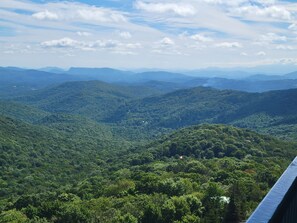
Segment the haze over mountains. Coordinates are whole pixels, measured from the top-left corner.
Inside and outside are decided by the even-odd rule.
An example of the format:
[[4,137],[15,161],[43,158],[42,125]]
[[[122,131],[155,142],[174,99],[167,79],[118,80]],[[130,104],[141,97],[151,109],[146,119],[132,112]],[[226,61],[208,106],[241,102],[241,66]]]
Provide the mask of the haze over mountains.
[[[1,68],[0,79],[1,86],[0,91],[0,98],[14,100],[9,105],[13,113],[6,108],[2,110],[3,114],[10,114],[14,119],[17,110],[14,103],[18,102],[32,107],[32,114],[36,114],[35,108],[45,113],[63,113],[84,116],[98,122],[102,122],[124,127],[131,126],[142,129],[148,129],[153,134],[163,129],[168,130],[203,123],[227,123],[249,128],[262,132],[268,132],[267,127],[273,135],[278,130],[278,135],[289,138],[294,136],[287,131],[294,131],[295,127],[289,124],[295,124],[296,98],[297,91],[294,89],[297,83],[296,72],[285,74],[281,76],[255,75],[240,79],[232,79],[213,77],[209,78],[188,76],[183,74],[160,71],[137,73],[106,68],[72,68],[62,73],[51,73],[42,71],[14,68]],[[20,117],[26,116],[28,108],[20,104],[20,109],[24,112],[18,112]],[[267,91],[271,89],[289,89],[284,91]],[[286,136],[280,129],[276,130],[276,126],[282,126]],[[48,70],[62,71],[54,67]],[[37,120],[32,115],[31,119]],[[252,92],[264,92],[262,93],[250,93]]]
[[2,96],[12,96],[32,90],[40,89],[49,86],[71,81],[77,81],[98,80],[119,85],[138,86],[154,89],[157,91],[165,93],[180,89],[190,88],[199,86],[210,87],[218,89],[227,89],[251,92],[263,92],[273,90],[281,90],[295,88],[297,85],[297,72],[280,75],[255,75],[253,74],[242,76],[242,72],[238,71],[236,76],[234,71],[229,72],[233,78],[228,75],[228,72],[214,71],[204,71],[191,76],[180,73],[176,73],[161,71],[153,71],[140,73],[136,73],[129,71],[125,71],[108,68],[71,68],[67,71],[57,68],[49,68],[38,70],[30,70],[13,67],[0,68],[0,91]]

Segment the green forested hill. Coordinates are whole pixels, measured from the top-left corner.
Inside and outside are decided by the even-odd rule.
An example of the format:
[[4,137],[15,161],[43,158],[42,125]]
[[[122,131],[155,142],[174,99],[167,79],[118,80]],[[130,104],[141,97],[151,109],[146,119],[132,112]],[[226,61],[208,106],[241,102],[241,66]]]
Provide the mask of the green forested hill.
[[237,91],[225,90],[218,90],[200,87],[196,88],[176,91],[168,94],[136,100],[120,107],[109,119],[110,122],[114,122],[126,126],[141,126],[151,130],[155,128],[165,128],[174,129],[186,126],[204,123],[223,123],[252,129],[260,132],[267,133],[288,139],[297,139],[295,132],[297,105],[297,90],[274,91],[263,93],[246,93]]
[[46,190],[55,190],[78,181],[94,171],[99,170],[104,163],[104,160],[116,153],[120,148],[124,151],[127,145],[124,141],[118,142],[106,128],[98,126],[88,126],[88,121],[80,126],[75,126],[74,124],[64,125],[61,120],[59,125],[50,128],[45,126],[34,125],[0,116],[0,144],[1,154],[0,158],[1,186],[0,193],[2,198],[13,198],[20,194],[30,194],[40,192]]
[[[85,128],[70,125],[69,130],[59,129],[61,123],[72,123],[73,116],[53,115],[39,121],[46,126],[28,124],[1,116],[0,134],[1,156],[0,162],[1,206],[0,222],[70,222],[167,222],[219,222],[223,219],[228,220],[232,216],[242,220],[246,218],[277,179],[296,153],[296,144],[257,134],[250,131],[222,125],[203,125],[182,129],[149,143],[145,146],[135,145],[127,149],[123,143],[117,147],[99,139],[92,143],[90,138],[76,137],[84,134]],[[100,138],[112,137],[107,134]]]
[[90,117],[99,121],[103,120],[108,117],[110,113],[116,109],[121,105],[125,104],[129,100],[139,98],[158,93],[157,91],[149,88],[139,87],[126,87],[108,84],[100,81],[88,81],[82,82],[76,81],[78,82],[69,82],[53,87],[34,92],[23,97],[17,98],[17,101],[36,106],[39,108],[49,112],[60,112],[74,114],[81,114]]
[[[276,91],[264,93],[249,93],[227,90],[218,90],[202,87],[177,91],[161,95],[151,89],[135,87],[121,87],[97,81],[88,82],[72,82],[34,92],[14,99],[18,102],[8,101],[0,101],[0,222],[38,222],[71,223],[75,222],[150,223],[178,223],[239,222],[246,219],[297,153],[297,143],[273,138],[268,134],[289,139],[297,139],[296,126],[297,90]],[[204,123],[224,123],[256,130],[267,135],[261,135],[251,131],[230,126]]]
[[83,78],[75,77],[70,75],[64,74],[58,74],[47,72],[36,70],[32,70],[13,68],[6,68],[0,67],[0,98],[4,98],[11,97],[24,94],[25,93],[34,91],[38,89],[41,89],[47,86],[51,86],[55,84],[59,84],[64,82],[71,81],[84,80]]
[[170,134],[155,142],[149,145],[146,151],[151,151],[156,157],[163,156],[169,157],[180,156],[185,156],[183,155],[194,157],[198,159],[206,159],[228,157],[234,157],[241,159],[248,157],[261,158],[275,156],[286,158],[292,158],[296,153],[295,144],[287,142],[280,141],[272,137],[260,135],[245,129],[239,129],[234,127],[222,125],[209,125],[205,124],[203,125],[189,127]]
[[32,106],[28,106],[23,104],[11,101],[6,101],[0,100],[0,115],[7,116],[12,118],[21,120],[29,122],[35,122],[47,116],[49,113],[39,109]]
[[[203,123],[224,123],[255,130],[259,132],[271,134],[286,139],[297,139],[296,129],[297,95],[297,89],[278,91],[274,91],[263,93],[249,93],[227,90],[219,90],[201,87],[175,91],[167,94],[152,96],[147,96],[159,93],[149,88],[137,87],[122,87],[97,81],[90,81],[88,82],[75,82],[65,83],[56,87],[40,90],[23,97],[17,98],[18,102],[24,103],[37,107],[47,113],[52,112],[57,113],[76,114],[87,117],[99,122],[103,122],[113,126],[114,131],[122,135],[126,132],[126,136],[139,135],[139,138],[145,138],[157,135],[161,132],[167,132],[182,127]],[[23,107],[24,112],[16,112],[16,109],[12,108],[13,112],[8,109],[4,109],[3,115],[7,115],[28,114],[28,107]],[[40,116],[40,114],[32,116],[32,119]],[[42,112],[36,109],[32,113]]]
[[254,95],[246,93],[226,90],[222,91],[209,88],[201,87],[176,91],[171,93],[159,96],[146,98],[129,103],[125,106],[123,106],[115,113],[114,117],[111,117],[111,120],[117,120],[128,125],[146,125],[172,128],[176,128],[184,126],[206,122],[219,122],[222,116],[233,112],[251,101]]

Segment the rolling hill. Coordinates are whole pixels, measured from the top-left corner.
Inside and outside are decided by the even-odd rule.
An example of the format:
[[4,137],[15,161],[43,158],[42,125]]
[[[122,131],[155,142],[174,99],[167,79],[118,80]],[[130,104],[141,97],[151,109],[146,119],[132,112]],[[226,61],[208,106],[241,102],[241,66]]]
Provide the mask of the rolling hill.
[[[257,134],[253,132],[223,125],[203,125],[182,129],[151,142],[144,146],[131,147],[127,150],[101,146],[95,147],[88,143],[84,144],[81,140],[62,134],[47,127],[32,125],[0,116],[0,145],[3,152],[0,158],[0,180],[1,184],[0,215],[0,220],[4,222],[9,220],[52,222],[92,222],[96,221],[105,222],[172,222],[188,219],[192,222],[208,222],[215,219],[219,220],[227,218],[229,211],[235,211],[241,220],[246,219],[250,213],[276,180],[296,153],[296,144]],[[43,123],[65,122],[67,117],[49,118]],[[236,210],[232,205],[231,197],[235,197]],[[226,202],[219,202],[224,198]],[[115,149],[117,154],[113,155]]]
[[140,87],[128,87],[113,85],[98,81],[86,81],[82,82],[76,81],[78,82],[70,82],[64,83],[55,87],[45,89],[31,93],[26,96],[17,98],[17,101],[32,105],[49,112],[54,112],[75,114],[79,114],[90,117],[96,120],[101,121],[108,117],[111,112],[112,112],[121,105],[125,104],[129,100],[144,97],[150,95],[158,94],[159,92],[150,88]]
[[[153,87],[148,88],[143,86],[122,86],[110,84],[98,81],[89,81],[85,82],[68,82],[55,87],[39,90],[22,97],[16,98],[18,102],[33,106],[45,112],[56,113],[65,113],[79,115],[114,126],[117,132],[132,130],[136,132],[142,132],[152,136],[162,132],[186,126],[204,123],[223,123],[253,129],[260,132],[269,133],[285,138],[296,138],[295,130],[297,105],[296,97],[297,93],[296,89],[258,93],[250,93],[228,90],[218,90],[211,88],[199,87],[179,90],[164,94],[160,94],[161,90],[157,90],[159,82]],[[174,85],[167,85],[171,90]]]
[[189,125],[198,124],[204,122],[221,122],[225,115],[232,114],[243,106],[251,102],[257,95],[247,93],[227,90],[222,91],[209,88],[200,87],[189,89],[176,91],[168,94],[136,100],[121,107],[109,120],[116,120],[119,122],[124,122],[128,125],[145,125],[169,128],[177,128]]
[[0,68],[0,97],[10,97],[23,94],[25,92],[31,92],[45,87],[54,85],[69,81],[82,80],[71,75],[62,74],[58,74],[41,71],[35,70],[20,69],[6,68]]
[[264,133],[270,133],[277,136],[285,138],[296,138],[295,129],[296,129],[297,93],[296,89],[280,91],[274,91],[262,93],[248,93],[236,91],[224,90],[218,90],[199,87],[185,90],[180,90],[167,94],[133,101],[119,108],[109,119],[110,122],[115,122],[122,125],[133,126],[141,126],[147,129],[162,128],[176,129],[181,127],[203,123],[219,123],[232,124],[236,126],[248,128]]
[[14,119],[23,120],[21,121],[27,122],[34,123],[47,116],[49,113],[32,106],[25,105],[21,103],[10,101],[0,100],[0,115],[6,116]]
[[32,92],[11,101],[0,101],[0,148],[2,152],[0,156],[0,221],[10,222],[4,219],[10,219],[22,221],[61,222],[161,222],[210,222],[223,219],[230,219],[230,213],[236,213],[241,220],[245,220],[296,154],[296,143],[279,139],[230,126],[201,123],[224,123],[243,127],[292,140],[297,138],[296,129],[297,89],[259,93],[251,93],[229,90],[219,90],[207,87],[199,87],[179,90],[164,94],[150,88],[135,86],[120,86],[97,81],[77,81],[66,83]]
[[98,171],[104,164],[107,159],[112,157],[119,152],[119,148],[123,150],[127,149],[128,144],[124,141],[114,137],[109,129],[87,120],[83,121],[78,118],[74,123],[70,117],[60,116],[53,116],[45,118],[38,125],[34,125],[10,118],[4,116],[0,116],[0,146],[1,150],[0,165],[1,172],[0,177],[1,187],[0,192],[2,199],[10,198],[12,199],[19,194],[33,194],[47,190],[52,191],[70,184],[73,184],[83,179],[94,171]]

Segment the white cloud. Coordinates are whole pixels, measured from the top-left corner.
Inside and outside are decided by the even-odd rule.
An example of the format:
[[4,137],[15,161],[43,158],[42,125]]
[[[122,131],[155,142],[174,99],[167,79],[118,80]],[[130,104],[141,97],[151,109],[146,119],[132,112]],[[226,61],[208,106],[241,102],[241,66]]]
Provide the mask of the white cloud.
[[159,43],[163,46],[171,46],[175,45],[175,42],[171,39],[167,37],[163,38]]
[[296,50],[297,48],[289,45],[277,45],[275,48],[275,49],[280,50]]
[[[93,43],[91,43],[87,44],[91,47],[105,49],[114,49],[114,50],[123,52],[127,50],[127,49],[131,50],[134,49],[138,49],[142,47],[143,46],[139,43],[123,43],[119,41],[115,40],[98,40]],[[131,54],[130,52],[129,54]]]
[[53,47],[64,48],[73,47],[75,48],[80,46],[81,44],[82,46],[82,42],[77,41],[67,37],[64,38],[56,40],[45,41],[41,43],[41,46],[46,47]]
[[132,36],[130,32],[124,31],[126,32],[121,32],[119,33],[120,37],[124,38],[125,39],[130,39]]
[[118,23],[127,22],[127,19],[122,12],[114,10],[107,8],[91,6],[85,4],[77,3],[64,2],[60,3],[48,3],[45,7],[49,8],[44,11],[40,11],[33,14],[32,13],[32,17],[39,20],[48,20],[71,21],[79,21],[83,20],[92,22],[109,23]]
[[204,35],[200,34],[194,34],[196,35],[192,35],[190,38],[196,41],[203,42],[212,42],[213,40],[213,39]]
[[243,6],[235,8],[232,10],[230,11],[238,15],[243,17],[247,17],[252,20],[258,19],[256,18],[258,17],[271,18],[275,19],[288,21],[292,19],[292,15],[290,11],[289,11],[285,8],[281,6],[276,6],[276,5],[265,7],[261,7],[254,5],[246,5],[248,6]]
[[255,54],[258,56],[266,56],[266,53],[262,51],[260,51]]
[[89,8],[81,9],[77,10],[77,13],[78,17],[85,20],[103,22],[125,22],[126,20],[126,19],[122,14],[105,10],[99,9],[101,8],[97,8],[93,7],[95,8]]
[[155,42],[152,47],[153,48],[151,52],[164,55],[180,55],[183,53],[178,50],[179,46],[176,44],[174,40],[168,37],[165,37],[159,41]]
[[295,23],[291,24],[288,28],[290,30],[297,31],[297,24]]
[[221,5],[232,6],[239,6],[241,4],[246,2],[246,0],[202,0],[205,2],[211,4]]
[[[214,66],[215,62],[221,66],[230,66],[234,64],[262,63],[263,61],[276,60],[281,57],[288,58],[294,58],[297,50],[296,44],[297,24],[297,3],[277,0],[166,0],[162,1],[154,0],[135,0],[134,9],[124,11],[124,7],[114,8],[93,6],[75,1],[39,1],[42,3],[36,3],[32,0],[0,0],[0,27],[5,27],[9,34],[0,36],[0,64],[11,63],[17,63],[23,66],[29,66],[36,64],[56,63],[57,65],[70,66],[74,63],[92,66],[153,67],[167,67],[193,68],[199,66]],[[25,56],[20,53],[30,43],[32,56]],[[70,59],[61,60],[61,55],[67,54],[76,55]],[[266,57],[256,57],[258,51],[267,53]],[[135,53],[142,56],[132,58],[124,55],[134,55]],[[11,44],[15,44],[16,49],[6,48]],[[10,51],[14,52],[15,59],[9,54],[4,54]],[[22,13],[23,11],[32,13]],[[252,43],[256,42],[257,46]]]
[[281,41],[281,42],[285,42],[287,41],[287,37],[285,36],[281,36],[277,34],[273,33],[268,33],[264,35],[261,35],[260,40],[262,42],[267,42],[271,43]]
[[242,44],[237,42],[221,42],[223,43],[219,43],[215,45],[216,47],[225,48],[241,48],[242,46]]
[[142,48],[142,45],[139,43],[129,43],[124,45],[126,46],[124,47],[132,49]]
[[82,32],[78,31],[77,34],[79,36],[83,36],[87,37],[93,35],[91,33],[87,32]]
[[272,5],[276,4],[276,0],[255,0],[257,1],[254,0],[255,2],[263,5]]
[[59,18],[59,16],[55,13],[51,12],[47,10],[44,11],[40,12],[39,12],[32,14],[32,17],[39,20],[58,20]]
[[114,51],[111,53],[122,55],[137,55],[137,53],[129,51]]
[[297,65],[297,58],[295,57],[285,57],[283,58],[278,58],[266,60],[266,64],[275,64],[290,65]]
[[121,43],[120,41],[114,40],[102,40],[90,41],[88,42],[75,40],[67,37],[65,37],[61,39],[45,41],[40,44],[42,47],[51,48],[64,48],[77,49],[87,51],[94,51],[98,49],[103,49],[119,51],[124,51],[128,49],[132,50],[133,49],[138,49],[142,47],[143,46],[139,43]]
[[195,9],[192,5],[188,4],[180,3],[146,3],[142,1],[137,1],[134,5],[136,9],[138,9],[149,12],[154,13],[173,13],[180,16],[191,16],[196,14],[196,10]]
[[279,63],[284,64],[292,64],[297,65],[297,58],[282,58],[278,60]]

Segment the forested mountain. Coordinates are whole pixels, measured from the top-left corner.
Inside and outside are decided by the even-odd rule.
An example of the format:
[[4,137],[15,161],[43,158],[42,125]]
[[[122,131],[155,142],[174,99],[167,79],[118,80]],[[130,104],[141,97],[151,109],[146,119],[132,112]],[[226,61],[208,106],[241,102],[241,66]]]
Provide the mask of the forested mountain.
[[[35,91],[25,96],[15,98],[19,103],[23,103],[36,107],[31,111],[34,113],[44,113],[49,112],[75,114],[90,118],[96,121],[103,122],[115,126],[114,131],[128,131],[136,133],[140,131],[145,131],[149,134],[154,135],[161,131],[165,131],[196,124],[205,123],[219,123],[232,124],[241,127],[249,128],[264,133],[268,133],[285,138],[296,138],[295,130],[297,105],[297,90],[295,89],[280,91],[275,91],[260,93],[247,93],[238,91],[226,90],[218,90],[211,88],[199,87],[179,90],[165,94],[161,94],[158,90],[141,86],[122,86],[109,84],[98,81],[89,81],[85,82],[69,82],[53,87]],[[13,118],[20,118],[15,114],[18,109],[12,109],[5,108],[2,112],[3,114]],[[22,106],[20,109],[29,109],[29,107]],[[139,137],[145,137],[146,134],[139,134]],[[17,113],[25,115],[26,111]],[[13,106],[12,102],[7,106]],[[40,119],[39,115],[36,120]]]
[[68,81],[81,80],[77,78],[69,75],[63,74],[58,74],[41,71],[35,70],[20,69],[8,68],[0,68],[0,97],[4,97],[19,95],[25,93],[23,92],[28,92],[32,91],[56,84],[59,84]]
[[111,111],[112,112],[121,105],[125,104],[129,100],[139,98],[160,93],[156,90],[143,87],[128,87],[112,85],[99,81],[86,81],[82,82],[76,81],[78,82],[68,82],[55,87],[49,88],[34,92],[25,96],[17,98],[17,101],[23,102],[27,104],[36,106],[46,111],[53,112],[59,112],[75,114],[82,114],[93,118],[100,121],[108,117]]
[[27,122],[33,122],[31,123],[38,121],[43,118],[50,114],[49,113],[32,106],[25,105],[21,103],[10,101],[8,101],[0,100],[0,115],[10,117],[14,119],[18,119]]
[[83,78],[87,78],[93,80],[99,80],[101,81],[114,83],[117,82],[130,82],[134,80],[134,73],[132,72],[108,68],[85,68],[73,67],[66,71],[66,73],[77,77]]
[[[219,222],[222,218],[226,219],[230,218],[230,213],[238,215],[238,219],[245,219],[275,181],[289,162],[294,157],[296,144],[277,140],[271,137],[259,135],[248,131],[220,125],[207,125],[197,126],[181,130],[164,137],[145,146],[132,147],[129,151],[122,147],[117,149],[108,147],[105,143],[94,146],[85,140],[56,132],[49,128],[27,124],[7,118],[1,117],[0,139],[2,152],[1,159],[1,208],[2,212],[0,216],[1,222],[9,222],[9,219],[21,222],[48,222],[200,222]],[[233,201],[238,205],[236,210],[232,207]],[[116,149],[118,154],[114,155]]]
[[86,121],[82,121],[74,123],[70,118],[64,117],[48,117],[42,120],[44,125],[33,125],[2,116],[0,116],[0,136],[1,156],[0,160],[1,176],[1,198],[14,198],[19,194],[30,194],[40,192],[46,190],[53,190],[60,188],[84,178],[87,174],[99,169],[101,164],[103,165],[102,154],[109,153],[109,158],[121,148],[124,152],[128,145],[125,141],[114,138],[112,134],[107,127],[102,126]]
[[[154,89],[163,92],[171,92],[175,90],[191,88],[200,86],[211,87],[222,90],[225,89],[236,90],[250,92],[264,92],[272,90],[280,90],[296,88],[297,84],[296,73],[292,73],[283,75],[252,75],[244,79],[236,78],[231,78],[227,75],[224,77],[220,76],[220,71],[216,76],[213,70],[208,76],[208,71],[201,77],[187,75],[179,73],[160,71],[154,71],[138,73],[108,68],[71,68],[67,71],[56,68],[49,68],[37,70],[33,70],[10,67],[0,68],[0,97],[10,97],[20,95],[24,93],[71,81],[84,81],[97,80],[124,86],[137,86]],[[238,75],[242,73],[238,71]]]
[[[263,93],[246,93],[237,91],[223,90],[218,90],[200,87],[189,89],[176,91],[168,94],[136,100],[120,107],[108,121],[130,126],[148,126],[148,128],[175,128],[202,123],[219,123],[232,124],[253,129],[260,131],[267,132],[267,127],[273,127],[275,135],[284,136],[291,128],[295,129],[296,119],[297,103],[296,99],[297,93],[296,89],[281,91],[274,91]],[[276,130],[278,126],[285,129],[278,131]]]
[[[207,86],[212,87],[218,89],[228,89],[241,91],[250,92],[265,92],[275,90],[280,90],[291,89],[296,88],[297,84],[297,80],[295,79],[289,79],[263,80],[238,80],[222,78],[211,78],[213,79],[209,79],[201,86]],[[196,83],[192,81],[187,84]],[[191,85],[194,87],[196,86]],[[195,85],[198,86],[200,85]]]
[[[184,88],[180,82],[165,82],[168,72],[157,81],[151,81],[133,84],[111,84],[99,81],[77,81],[60,83],[37,90],[15,94],[8,93],[0,103],[0,222],[52,222],[57,223],[90,222],[141,223],[238,222],[245,220],[261,200],[296,154],[297,124],[297,89],[259,93],[252,93],[230,90],[220,90],[208,87]],[[250,131],[220,124],[234,125],[266,133],[262,135]],[[200,78],[191,84],[202,84],[206,79]],[[284,141],[267,135],[273,135],[291,141]],[[146,73],[153,78],[156,73]],[[184,78],[178,74],[173,79]]]
[[223,91],[216,90],[209,88],[198,87],[190,89],[177,91],[163,95],[136,100],[120,108],[111,119],[120,122],[124,122],[128,125],[146,125],[172,128],[176,128],[188,125],[197,124],[204,122],[219,122],[225,114],[231,113],[252,100],[254,95],[242,92],[230,91],[229,90]]

